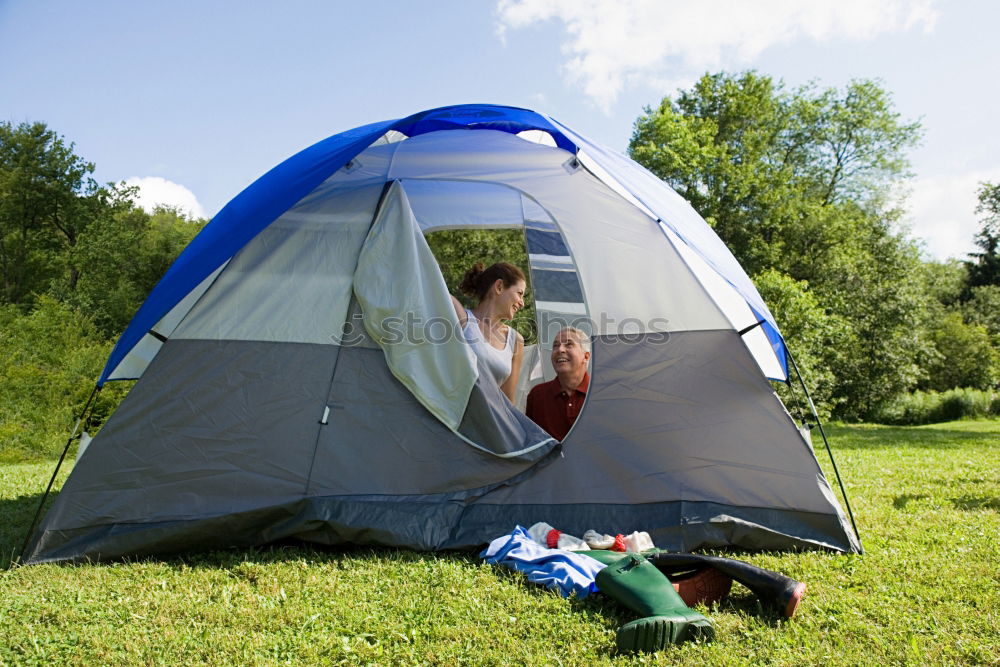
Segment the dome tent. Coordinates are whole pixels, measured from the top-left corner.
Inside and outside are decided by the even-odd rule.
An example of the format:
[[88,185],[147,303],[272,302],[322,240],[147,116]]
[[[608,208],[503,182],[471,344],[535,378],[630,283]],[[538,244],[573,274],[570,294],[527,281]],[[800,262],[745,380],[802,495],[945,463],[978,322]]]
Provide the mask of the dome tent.
[[[81,457],[30,544],[26,562],[113,558],[299,539],[327,544],[364,543],[432,550],[478,546],[520,524],[544,520],[570,533],[649,531],[658,546],[679,551],[726,545],[762,549],[816,548],[857,552],[861,548],[807,443],[767,380],[787,380],[786,350],[774,318],[729,250],[684,199],[636,163],[589,141],[544,114],[503,106],[461,105],[364,126],[325,139],[274,168],[230,202],[187,247],[147,298],[113,350],[97,385],[122,378],[139,380]],[[423,237],[429,230],[508,227],[524,230],[541,349],[528,350],[522,376],[533,383],[552,376],[543,352],[561,326],[575,324],[592,337],[591,383],[581,415],[562,444],[550,438],[508,401],[461,340],[446,334],[457,326],[443,279]]]

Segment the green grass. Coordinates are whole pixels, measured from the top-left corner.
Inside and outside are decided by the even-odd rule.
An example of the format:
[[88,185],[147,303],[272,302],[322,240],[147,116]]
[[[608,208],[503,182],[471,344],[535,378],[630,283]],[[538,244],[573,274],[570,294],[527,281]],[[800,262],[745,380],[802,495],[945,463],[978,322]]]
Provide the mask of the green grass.
[[[717,639],[713,644],[679,646],[655,655],[628,657],[614,653],[614,630],[632,617],[601,596],[569,601],[526,583],[521,576],[485,566],[470,554],[425,554],[385,549],[324,550],[295,546],[230,551],[111,565],[14,567],[0,572],[0,664],[477,664],[772,664],[793,665],[1000,664],[1000,421],[966,421],[918,427],[842,426],[829,428],[867,552],[863,557],[821,553],[729,554],[808,582],[809,590],[795,619],[786,620],[759,606],[749,592],[736,585],[731,599],[706,612],[717,625]],[[0,465],[0,558],[8,565],[51,472],[51,462]]]

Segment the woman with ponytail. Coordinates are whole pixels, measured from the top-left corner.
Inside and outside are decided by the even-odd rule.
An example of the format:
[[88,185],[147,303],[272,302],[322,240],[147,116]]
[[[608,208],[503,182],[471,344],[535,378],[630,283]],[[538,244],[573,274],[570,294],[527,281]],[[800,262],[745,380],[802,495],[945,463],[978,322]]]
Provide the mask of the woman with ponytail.
[[514,328],[503,322],[513,319],[518,310],[523,309],[526,284],[524,274],[517,266],[506,262],[498,262],[485,269],[482,262],[478,262],[466,272],[459,289],[465,294],[475,298],[479,303],[472,309],[465,309],[456,298],[452,297],[453,302],[465,339],[473,348],[512,403],[516,402],[516,388],[524,347],[524,338]]

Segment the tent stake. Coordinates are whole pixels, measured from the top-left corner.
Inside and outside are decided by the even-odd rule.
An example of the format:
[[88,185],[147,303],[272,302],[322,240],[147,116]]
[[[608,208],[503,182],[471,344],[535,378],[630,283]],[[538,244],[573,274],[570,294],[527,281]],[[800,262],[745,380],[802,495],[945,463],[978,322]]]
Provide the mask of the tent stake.
[[864,550],[859,531],[858,531],[847,493],[842,481],[840,474],[827,437],[824,428],[800,370],[797,365],[790,351],[786,344],[786,354],[794,369],[800,384],[804,392],[810,409],[816,422],[823,440],[840,488],[850,520],[862,554]]
[[88,411],[102,387],[96,384],[84,407],[80,413],[53,472],[46,489],[39,503],[38,507],[26,534],[20,553],[19,560],[23,561],[28,546],[35,527],[41,514],[44,505],[71,444],[81,426],[86,430],[89,417]]

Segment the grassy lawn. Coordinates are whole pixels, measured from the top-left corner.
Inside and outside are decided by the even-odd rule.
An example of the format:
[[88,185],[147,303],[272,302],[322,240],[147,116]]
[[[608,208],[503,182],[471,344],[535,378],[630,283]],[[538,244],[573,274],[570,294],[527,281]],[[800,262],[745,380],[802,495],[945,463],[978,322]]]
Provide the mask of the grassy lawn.
[[322,550],[300,547],[224,551],[166,560],[92,566],[8,567],[51,472],[53,462],[0,465],[0,653],[0,664],[475,664],[825,664],[1000,664],[1000,421],[967,421],[916,427],[843,426],[829,429],[867,552],[863,557],[821,553],[729,554],[807,582],[809,589],[796,617],[789,622],[760,607],[749,592],[735,584],[732,597],[707,613],[717,625],[717,639],[713,644],[679,646],[659,654],[625,658],[614,653],[614,630],[632,617],[598,595],[583,601],[565,599],[524,582],[521,576],[481,565],[473,554],[426,554],[380,549]]

